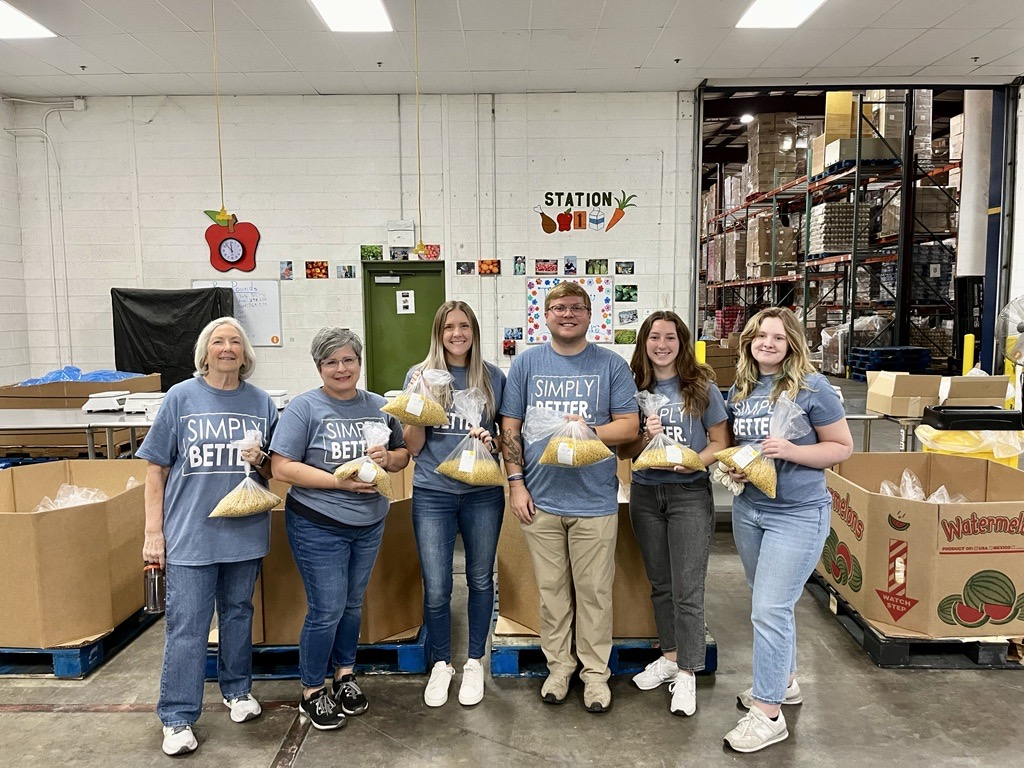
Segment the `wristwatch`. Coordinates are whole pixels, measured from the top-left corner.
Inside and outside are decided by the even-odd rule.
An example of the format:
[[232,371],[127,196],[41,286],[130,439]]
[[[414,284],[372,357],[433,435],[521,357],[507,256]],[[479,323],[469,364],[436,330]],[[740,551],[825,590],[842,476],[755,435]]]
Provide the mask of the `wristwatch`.
[[260,451],[260,458],[258,462],[253,465],[257,468],[262,468],[265,464],[267,460],[269,455],[267,453]]

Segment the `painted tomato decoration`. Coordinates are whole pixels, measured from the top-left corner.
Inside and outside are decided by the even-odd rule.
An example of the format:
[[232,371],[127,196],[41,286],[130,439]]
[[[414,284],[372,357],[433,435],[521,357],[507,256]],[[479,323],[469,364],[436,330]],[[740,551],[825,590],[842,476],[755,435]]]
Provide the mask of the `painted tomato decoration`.
[[236,216],[222,211],[204,211],[215,222],[205,231],[205,238],[209,246],[211,265],[219,271],[224,272],[234,269],[250,273],[256,266],[256,251],[260,238],[260,232],[251,222],[238,222]]

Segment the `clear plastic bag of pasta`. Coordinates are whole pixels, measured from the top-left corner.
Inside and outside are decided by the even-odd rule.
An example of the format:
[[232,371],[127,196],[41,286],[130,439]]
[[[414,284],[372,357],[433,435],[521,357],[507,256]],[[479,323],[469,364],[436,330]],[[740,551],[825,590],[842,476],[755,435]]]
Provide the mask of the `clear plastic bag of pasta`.
[[449,420],[448,414],[435,393],[440,389],[451,384],[453,379],[449,371],[438,369],[421,369],[418,376],[414,374],[408,385],[402,392],[383,407],[381,411],[394,416],[402,423],[413,426],[435,427],[447,424]]
[[[686,445],[670,438],[663,432],[654,436],[633,463],[633,470],[652,469],[672,469],[676,466],[682,466],[695,471],[704,471],[706,467],[697,453]],[[640,391],[634,396],[638,403],[645,418],[655,415],[669,402],[669,398],[663,394]]]
[[[716,453],[715,458],[728,467],[745,473],[749,482],[770,498],[776,498],[777,475],[774,460],[762,455],[759,444],[748,444],[735,446]],[[805,412],[784,392],[777,400],[769,422],[769,436],[794,441],[810,432],[811,426]]]
[[[373,483],[381,495],[389,499],[394,499],[393,487],[388,472],[369,457],[364,455],[340,465],[334,472],[335,477],[342,479],[354,478],[365,483]],[[391,436],[391,430],[387,425],[379,422],[367,421],[362,423],[362,433],[366,447],[381,445],[387,446]]]
[[530,406],[527,411],[522,433],[525,440],[532,443],[544,439],[548,439],[539,464],[565,467],[579,467],[592,465],[610,458],[613,454],[590,427],[583,422],[574,420],[566,420],[566,414],[555,409]]
[[[224,517],[232,518],[249,516],[269,511],[283,502],[280,498],[251,477],[252,470],[251,465],[245,462],[245,477],[235,488],[221,499],[208,517]],[[238,451],[262,446],[262,433],[258,430],[247,430],[243,439],[230,443]]]
[[[435,471],[439,474],[473,486],[504,486],[504,476],[500,466],[485,443],[480,439],[467,434],[456,447],[439,465]],[[486,405],[486,398],[478,388],[469,388],[455,393],[453,397],[452,411],[473,428],[481,426]]]

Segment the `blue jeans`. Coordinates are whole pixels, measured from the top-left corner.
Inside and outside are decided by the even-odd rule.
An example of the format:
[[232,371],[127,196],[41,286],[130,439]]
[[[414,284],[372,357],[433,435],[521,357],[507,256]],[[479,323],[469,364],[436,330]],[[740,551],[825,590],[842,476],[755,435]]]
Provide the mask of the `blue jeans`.
[[432,660],[451,663],[451,598],[453,586],[453,557],[457,532],[462,535],[465,552],[468,593],[469,658],[483,658],[493,610],[494,594],[494,560],[504,512],[504,494],[502,488],[496,487],[465,494],[456,494],[423,488],[414,488],[412,511],[414,529],[424,582],[424,616]]
[[166,615],[165,648],[157,713],[164,726],[191,725],[199,719],[202,707],[208,639],[215,606],[217,611],[219,634],[218,657],[218,679],[223,698],[230,699],[250,693],[252,669],[251,637],[253,613],[252,596],[262,559],[202,566],[166,565]]
[[301,683],[306,688],[317,688],[322,686],[329,667],[341,668],[354,666],[360,629],[363,598],[379,549],[386,521],[363,527],[349,526],[339,527],[316,524],[290,511],[286,511],[286,528],[293,555],[304,584],[307,600],[307,612],[300,635],[299,649]]
[[633,482],[630,493],[630,517],[647,575],[652,587],[651,598],[662,651],[675,651],[679,669],[696,672],[704,670],[706,658],[705,607],[705,584],[715,519],[714,506],[709,480],[699,479],[691,483],[666,483],[650,486]]
[[754,632],[753,657],[753,698],[765,703],[778,704],[783,701],[790,676],[796,672],[796,642],[795,605],[821,554],[829,528],[831,503],[815,507],[794,507],[781,512],[752,507],[738,499],[734,501],[732,514],[734,538],[752,594],[751,618]]

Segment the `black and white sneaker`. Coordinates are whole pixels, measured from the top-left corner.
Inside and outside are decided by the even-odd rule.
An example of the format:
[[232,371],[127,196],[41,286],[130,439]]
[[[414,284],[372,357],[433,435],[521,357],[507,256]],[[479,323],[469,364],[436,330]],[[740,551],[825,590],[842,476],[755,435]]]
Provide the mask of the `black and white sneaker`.
[[321,688],[308,697],[304,696],[300,699],[299,707],[300,717],[309,718],[314,728],[321,730],[331,730],[343,727],[347,721],[345,715],[340,709],[332,697],[325,688]]
[[359,715],[368,710],[368,701],[357,682],[353,673],[345,674],[340,680],[334,680],[333,685],[334,699],[346,716],[352,716]]

